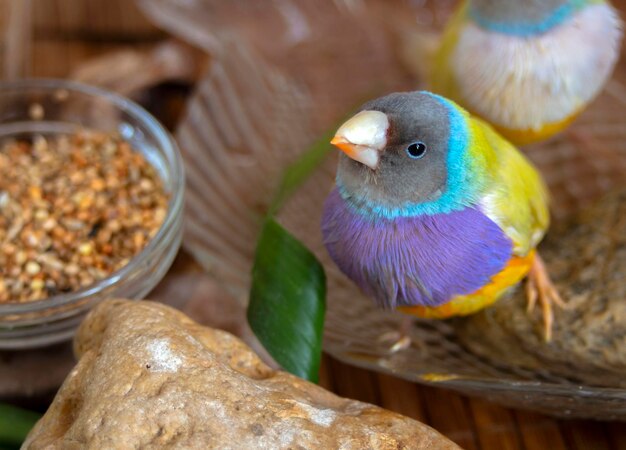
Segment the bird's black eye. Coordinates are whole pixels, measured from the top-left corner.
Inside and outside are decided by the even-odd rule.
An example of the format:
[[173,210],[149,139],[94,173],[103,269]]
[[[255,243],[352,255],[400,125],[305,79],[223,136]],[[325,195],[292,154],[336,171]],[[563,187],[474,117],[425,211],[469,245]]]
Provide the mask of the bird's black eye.
[[409,157],[413,159],[417,159],[422,158],[425,154],[427,149],[426,145],[422,142],[416,142],[411,144],[406,148],[406,152]]

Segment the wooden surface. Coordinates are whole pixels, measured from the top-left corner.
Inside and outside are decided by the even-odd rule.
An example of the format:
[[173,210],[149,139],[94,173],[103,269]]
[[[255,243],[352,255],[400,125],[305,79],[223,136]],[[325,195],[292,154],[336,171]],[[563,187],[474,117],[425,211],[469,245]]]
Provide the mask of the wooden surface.
[[[481,400],[457,395],[453,392],[419,385],[384,375],[348,366],[329,357],[325,357],[322,368],[322,385],[340,395],[376,404],[425,422],[467,449],[516,449],[537,450],[541,449],[604,450],[626,449],[626,424],[585,421],[563,421],[527,412],[510,410]],[[59,77],[67,76],[85,59],[113,50],[147,48],[161,38],[162,34],[145,22],[136,11],[125,13],[123,23],[114,18],[121,16],[102,6],[119,4],[108,0],[81,1],[83,0],[36,2],[36,8],[47,8],[34,13],[35,24],[32,66],[32,75]],[[131,8],[132,2],[122,1]]]

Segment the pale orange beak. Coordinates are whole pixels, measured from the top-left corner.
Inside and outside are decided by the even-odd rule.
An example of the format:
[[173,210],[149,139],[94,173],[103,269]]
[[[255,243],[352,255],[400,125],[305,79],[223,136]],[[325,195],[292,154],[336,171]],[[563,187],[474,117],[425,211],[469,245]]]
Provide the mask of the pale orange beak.
[[340,149],[350,157],[356,152],[356,146],[350,142],[342,136],[334,136],[330,143]]
[[361,111],[343,124],[338,130],[336,134],[330,143],[334,145],[344,152],[348,157],[369,167],[372,169],[376,169],[379,163],[380,153],[386,146],[386,135],[389,124],[386,114],[378,111]]

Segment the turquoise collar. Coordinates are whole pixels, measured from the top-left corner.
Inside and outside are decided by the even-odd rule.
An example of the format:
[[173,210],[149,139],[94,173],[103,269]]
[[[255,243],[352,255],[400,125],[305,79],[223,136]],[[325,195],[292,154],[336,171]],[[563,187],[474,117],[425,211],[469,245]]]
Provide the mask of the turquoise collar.
[[503,22],[493,21],[484,17],[470,4],[468,14],[480,27],[489,31],[516,36],[525,37],[542,34],[566,21],[578,10],[583,6],[585,0],[569,0],[568,2],[556,8],[543,19],[539,22]]

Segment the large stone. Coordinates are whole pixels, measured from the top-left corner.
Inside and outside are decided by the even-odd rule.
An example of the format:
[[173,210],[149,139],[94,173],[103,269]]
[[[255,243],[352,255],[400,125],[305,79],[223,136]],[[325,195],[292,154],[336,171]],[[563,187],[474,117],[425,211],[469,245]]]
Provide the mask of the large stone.
[[202,327],[178,311],[158,303],[111,300],[101,304],[85,319],[75,339],[75,351],[80,361],[65,381],[49,409],[27,438],[24,447],[31,449],[64,449],[218,448],[365,449],[453,449],[457,446],[427,426],[413,420],[368,404],[341,398],[315,385],[284,372],[270,369],[241,340],[226,332]]

